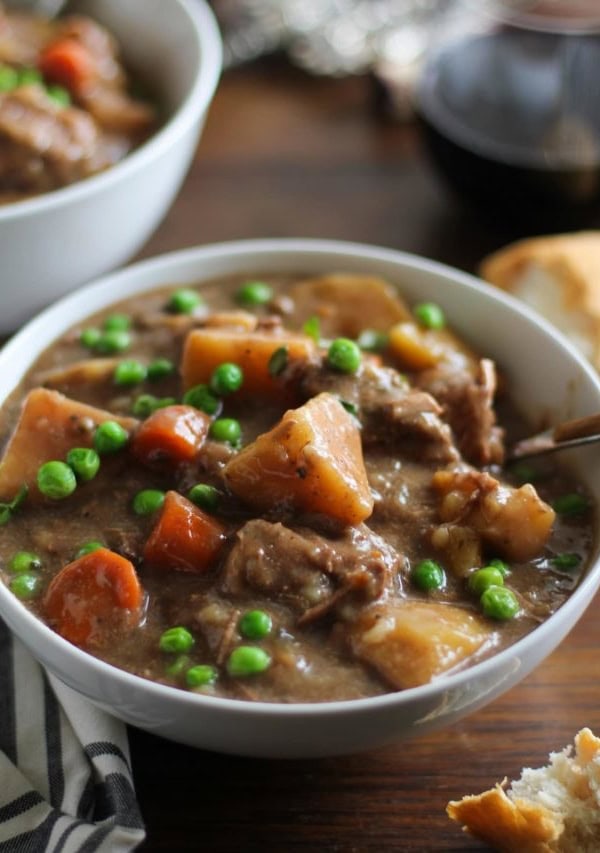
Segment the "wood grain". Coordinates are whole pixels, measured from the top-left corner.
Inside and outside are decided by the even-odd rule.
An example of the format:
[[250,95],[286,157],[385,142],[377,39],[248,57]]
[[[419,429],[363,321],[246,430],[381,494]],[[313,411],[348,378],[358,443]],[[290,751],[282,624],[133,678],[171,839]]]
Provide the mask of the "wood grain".
[[[337,853],[368,851],[481,851],[485,848],[462,834],[444,815],[447,801],[488,787],[505,776],[515,777],[522,766],[544,764],[550,751],[570,742],[575,732],[585,724],[600,732],[600,688],[597,681],[600,622],[596,616],[597,600],[562,646],[524,682],[475,715],[439,733],[371,753],[327,760],[265,761],[223,756],[183,747],[132,729],[130,733],[135,781],[149,836],[141,849],[147,853],[206,850],[215,853],[310,851]],[[227,73],[222,80],[191,172],[173,208],[141,256],[146,256],[201,243],[256,236],[315,236],[365,241],[418,253],[473,271],[481,257],[518,235],[505,223],[487,223],[461,209],[439,182],[422,151],[417,127],[393,125],[373,113],[373,92],[367,79],[325,80],[309,78],[276,60]]]

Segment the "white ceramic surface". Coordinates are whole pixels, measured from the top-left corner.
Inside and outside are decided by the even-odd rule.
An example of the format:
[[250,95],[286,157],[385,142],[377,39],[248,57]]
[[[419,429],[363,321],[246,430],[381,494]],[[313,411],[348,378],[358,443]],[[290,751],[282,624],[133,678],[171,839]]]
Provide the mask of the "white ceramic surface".
[[138,149],[108,171],[54,192],[0,207],[0,334],[13,331],[42,307],[81,284],[126,262],[143,244],[165,215],[189,168],[221,70],[221,40],[215,20],[205,0],[82,0],[71,5],[109,27],[121,43],[128,65],[145,80],[156,94],[166,117],[163,127]]
[[[128,722],[174,740],[213,750],[256,756],[291,757],[324,756],[372,748],[445,725],[478,708],[518,682],[556,647],[580,616],[600,584],[600,563],[596,562],[574,594],[552,618],[509,649],[465,671],[425,686],[370,699],[309,705],[252,703],[206,697],[155,684],[111,667],[66,642],[38,620],[0,583],[0,613],[12,629],[51,672],[99,705]],[[69,296],[34,320],[0,352],[0,401],[6,397],[35,358],[58,335],[90,314],[120,299],[165,283],[189,283],[236,272],[260,273],[289,272],[302,274],[339,270],[380,274],[395,283],[409,300],[433,300],[442,305],[452,326],[477,348],[498,360],[519,403],[534,418],[550,412],[554,418],[583,415],[600,410],[600,379],[560,335],[517,301],[469,276],[439,264],[394,251],[348,243],[305,240],[265,240],[224,244],[186,251],[147,261],[112,275]],[[571,458],[600,506],[600,457],[584,448]]]

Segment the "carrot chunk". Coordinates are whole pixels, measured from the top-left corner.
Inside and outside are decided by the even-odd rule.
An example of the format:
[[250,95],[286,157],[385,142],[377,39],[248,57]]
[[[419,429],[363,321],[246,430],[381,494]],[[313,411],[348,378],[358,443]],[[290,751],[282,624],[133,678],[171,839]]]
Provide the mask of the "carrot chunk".
[[249,504],[265,510],[281,504],[307,512],[323,513],[347,525],[359,524],[372,513],[373,501],[365,470],[359,431],[353,418],[333,395],[323,392],[298,409],[288,410],[272,430],[261,435],[228,462],[223,471],[230,489]]
[[92,82],[97,75],[94,58],[84,45],[80,42],[73,38],[63,38],[48,45],[41,54],[38,63],[39,69],[47,80],[65,87],[73,93],[79,92]]
[[133,437],[131,446],[132,452],[141,462],[148,464],[166,462],[179,463],[192,461],[206,439],[211,421],[207,415],[191,406],[181,405],[173,405],[155,410],[140,426]]
[[91,447],[95,428],[104,421],[115,420],[129,432],[139,423],[136,419],[116,416],[110,412],[71,399],[56,391],[43,388],[34,388],[25,398],[19,419],[0,463],[0,500],[11,499],[24,484],[29,487],[28,503],[38,503],[45,499],[38,490],[36,480],[39,467],[48,460],[64,460],[69,450],[74,447]]
[[106,548],[100,548],[69,563],[51,581],[43,601],[44,612],[52,627],[64,638],[79,646],[103,646],[110,642],[115,632],[123,628],[133,628],[140,621],[144,594],[133,565],[129,560]]
[[183,353],[181,369],[184,387],[189,388],[197,384],[209,382],[214,369],[223,363],[232,362],[240,366],[244,375],[243,385],[234,395],[238,397],[276,396],[282,393],[282,381],[270,369],[270,360],[277,350],[284,349],[286,361],[307,359],[317,350],[314,341],[307,336],[291,333],[278,335],[255,332],[250,333],[232,329],[212,328],[204,328],[191,331],[187,336]]
[[188,572],[203,573],[209,569],[226,541],[225,530],[221,524],[175,491],[168,491],[160,515],[145,545],[144,554],[145,561],[157,567]]

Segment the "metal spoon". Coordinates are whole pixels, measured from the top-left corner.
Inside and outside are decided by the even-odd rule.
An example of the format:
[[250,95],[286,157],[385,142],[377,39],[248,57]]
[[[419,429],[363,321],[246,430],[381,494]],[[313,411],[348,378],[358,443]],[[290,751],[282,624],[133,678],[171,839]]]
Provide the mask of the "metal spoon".
[[507,462],[556,452],[560,450],[589,444],[600,441],[600,413],[599,413],[565,422],[533,436],[517,442],[507,453]]

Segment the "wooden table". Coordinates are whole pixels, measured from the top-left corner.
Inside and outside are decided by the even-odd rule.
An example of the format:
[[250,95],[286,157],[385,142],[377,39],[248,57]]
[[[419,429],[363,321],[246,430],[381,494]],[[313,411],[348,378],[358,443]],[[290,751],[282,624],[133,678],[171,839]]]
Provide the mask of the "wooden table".
[[[446,801],[487,788],[503,776],[514,777],[523,765],[545,764],[548,752],[567,743],[583,724],[600,730],[600,687],[597,682],[600,623],[595,613],[596,602],[562,646],[519,686],[473,716],[437,734],[367,754],[325,760],[269,761],[223,756],[180,746],[132,729],[130,733],[135,780],[148,835],[142,851],[233,853],[304,851],[346,853],[362,851],[461,851],[486,849],[460,832],[445,816]],[[247,237],[308,236],[357,240],[415,252],[473,271],[482,255],[513,237],[509,229],[485,224],[458,209],[433,174],[421,150],[417,128],[385,122],[373,112],[373,91],[367,79],[333,81],[309,78],[277,61],[225,73],[191,172],[171,212],[143,252],[144,256],[201,243]]]

